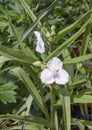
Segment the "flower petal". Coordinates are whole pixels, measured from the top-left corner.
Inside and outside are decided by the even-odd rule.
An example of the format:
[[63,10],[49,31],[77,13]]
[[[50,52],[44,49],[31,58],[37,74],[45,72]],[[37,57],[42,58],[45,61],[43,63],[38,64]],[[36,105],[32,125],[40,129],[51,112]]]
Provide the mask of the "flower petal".
[[52,58],[52,59],[48,61],[47,66],[50,70],[55,71],[56,69],[56,71],[62,68],[62,63],[60,59],[56,57]]
[[36,47],[36,51],[40,53],[44,53],[45,51],[44,43],[39,32],[38,31],[34,31],[35,34],[37,38]]
[[38,41],[41,37],[40,33],[38,31],[34,31],[35,34],[37,38]]
[[66,84],[69,80],[69,74],[67,73],[68,72],[63,69],[61,69],[56,73],[55,78],[55,82],[58,84],[62,84],[62,85]]
[[44,53],[45,51],[45,49],[43,41],[37,41],[36,44],[36,51],[40,53]]
[[52,72],[50,70],[46,69],[45,69],[41,72],[41,76],[40,77],[43,83],[48,84],[52,84],[54,82],[54,78]]

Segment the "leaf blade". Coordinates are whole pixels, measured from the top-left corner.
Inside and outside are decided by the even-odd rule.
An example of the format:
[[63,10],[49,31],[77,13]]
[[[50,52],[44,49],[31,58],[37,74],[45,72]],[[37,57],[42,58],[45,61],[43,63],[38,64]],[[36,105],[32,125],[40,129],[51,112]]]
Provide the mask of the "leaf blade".
[[15,50],[11,48],[7,47],[3,45],[0,45],[0,55],[4,56],[13,60],[19,61],[22,62],[31,64],[35,61],[37,60],[35,59],[31,56],[28,56],[23,53],[23,51],[19,50]]

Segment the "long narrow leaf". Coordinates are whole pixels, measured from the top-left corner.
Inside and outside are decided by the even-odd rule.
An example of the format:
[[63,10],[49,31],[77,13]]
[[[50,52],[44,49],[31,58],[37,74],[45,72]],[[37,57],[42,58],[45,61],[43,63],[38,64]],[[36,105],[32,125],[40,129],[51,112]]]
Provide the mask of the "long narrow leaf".
[[9,114],[11,115],[0,115],[0,120],[3,119],[1,120],[9,119],[22,121],[27,123],[30,124],[33,122],[34,123],[40,124],[40,125],[48,127],[50,126],[49,121],[46,120],[46,119],[38,117],[32,115],[28,116],[15,115],[11,114],[13,115]]
[[47,11],[48,12],[44,12],[36,21],[32,26],[28,28],[28,30],[24,33],[22,37],[22,41],[24,41],[27,37],[33,30],[37,25],[42,18],[49,12]]
[[30,17],[33,21],[34,22],[35,22],[37,18],[36,17],[33,12],[29,7],[25,1],[26,0],[19,0],[25,10],[25,11]]
[[[43,127],[45,126],[40,125],[35,124],[37,123],[30,123],[29,125],[25,124],[27,125],[23,125],[25,126],[25,130],[47,130],[47,129]],[[6,128],[7,127],[3,128],[0,128],[0,130],[7,130],[5,129],[10,130],[21,130],[22,125],[20,124],[21,125],[17,124],[19,125],[9,126]]]
[[3,56],[0,56],[0,64],[7,61],[12,60]]
[[88,24],[86,28],[83,40],[80,52],[80,55],[86,54],[86,52],[90,38],[91,28],[91,24]]
[[86,26],[89,22],[89,19],[80,29],[80,30],[76,32],[73,36],[68,39],[63,43],[49,55],[44,61],[46,62],[51,58],[55,56],[59,56],[62,52],[63,49],[68,46],[72,44],[79,36],[81,34],[84,32]]
[[[91,28],[91,23],[92,25],[91,21],[90,22],[86,27],[84,35],[82,44],[80,52],[80,55],[86,54],[86,52],[90,38]],[[90,4],[90,9],[92,9],[92,0]],[[91,15],[90,13],[89,17],[90,19],[90,16],[92,21],[92,13]]]
[[66,60],[62,63],[67,64],[73,64],[81,62],[83,62],[92,58],[92,54],[87,54],[89,55],[78,56],[80,57],[69,59],[71,60]]
[[43,105],[41,96],[40,96],[38,91],[31,80],[23,69],[19,67],[16,68],[11,70],[17,75],[15,76],[18,76],[25,85],[25,86],[28,90],[31,95],[32,96],[36,103],[43,112],[45,113],[44,110],[44,106]]
[[31,57],[33,56],[28,56],[23,53],[23,51],[17,50],[15,50],[11,48],[1,45],[0,46],[0,55],[4,56],[12,60],[16,60],[17,61],[31,64],[32,63],[35,61],[37,60]]
[[65,130],[71,130],[71,116],[70,103],[70,96],[68,91],[66,90],[68,89],[62,89],[62,94],[60,94],[60,96],[62,103],[63,112],[64,124]]
[[62,37],[67,34],[71,31],[73,30],[81,24],[81,21],[82,23],[84,19],[85,21],[85,18],[89,16],[92,12],[92,10],[89,11],[83,15],[82,15],[80,19],[76,21],[75,22],[64,29],[58,32],[58,33],[55,38],[55,41],[57,41],[61,39],[61,37]]
[[92,103],[92,96],[90,95],[85,95],[79,96],[81,95],[77,96],[79,95],[73,97],[73,103]]
[[[83,120],[81,119],[82,120],[72,118],[72,122],[77,125],[77,122],[79,122],[83,124],[85,126],[91,127],[92,129],[92,122],[87,120]],[[90,128],[90,130],[91,130],[91,129]]]
[[30,55],[34,58],[37,59],[36,55],[32,52],[30,48],[26,46],[27,45],[23,42],[22,41],[20,37],[18,35],[15,28],[14,27],[11,20],[7,11],[6,12],[9,23],[10,26],[13,33],[19,44],[21,49],[23,50],[26,55]]
[[22,41],[24,41],[26,38],[32,31],[37,25],[44,16],[46,16],[46,15],[56,2],[58,0],[55,0],[48,8],[44,10],[44,11],[35,22],[23,35],[22,37]]

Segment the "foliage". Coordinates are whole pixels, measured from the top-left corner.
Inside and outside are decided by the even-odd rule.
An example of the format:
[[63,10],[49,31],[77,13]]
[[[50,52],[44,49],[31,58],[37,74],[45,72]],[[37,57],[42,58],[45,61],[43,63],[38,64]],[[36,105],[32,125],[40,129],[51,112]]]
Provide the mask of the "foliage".
[[[89,106],[91,110],[91,105],[88,103],[92,103],[92,72],[91,74],[92,66],[91,68],[92,62],[91,60],[92,56],[91,33],[92,15],[92,11],[91,7],[92,1],[88,2],[85,0],[78,1],[76,0],[61,0],[50,1],[40,0],[15,0],[1,0],[0,3],[0,67],[0,100],[2,102],[0,110],[3,110],[3,106],[7,108],[7,111],[5,111],[4,115],[0,115],[0,130],[9,129],[20,129],[21,127],[26,130],[31,128],[37,130],[41,129],[43,130],[47,129],[54,130],[60,130],[62,129],[67,130],[71,130],[71,125],[76,125],[82,130],[84,130],[86,125],[90,129],[92,128],[92,124],[89,120],[90,116],[92,120],[91,113],[88,108]],[[49,85],[43,84],[40,79],[40,74],[49,60],[54,57],[58,57],[63,60],[63,65],[69,74],[69,82],[65,85],[59,85],[55,84]],[[36,41],[34,31],[39,31],[43,40],[45,44],[46,51],[43,55],[35,51]],[[80,111],[77,114],[81,113],[82,117],[81,119],[77,119],[77,115],[71,115],[72,111],[77,105]],[[8,108],[4,103],[11,106],[11,113]],[[39,60],[41,64],[37,66],[35,65]],[[15,105],[11,104],[15,101]],[[11,126],[13,121],[13,127]]]
[[16,94],[13,90],[17,87],[13,85],[15,84],[11,83],[6,83],[8,84],[2,85],[0,87],[0,100],[4,102],[4,103],[11,102],[9,103],[14,102],[15,102],[15,96],[14,95]]

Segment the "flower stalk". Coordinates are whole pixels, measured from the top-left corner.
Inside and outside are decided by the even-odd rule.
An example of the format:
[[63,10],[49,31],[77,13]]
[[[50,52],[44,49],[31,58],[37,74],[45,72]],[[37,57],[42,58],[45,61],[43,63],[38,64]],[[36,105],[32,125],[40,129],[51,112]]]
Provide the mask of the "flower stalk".
[[55,99],[54,86],[52,86],[54,87],[50,86],[51,96],[51,109],[50,107],[51,115],[51,119],[50,130],[56,130],[55,125],[55,110],[53,106],[55,103]]

